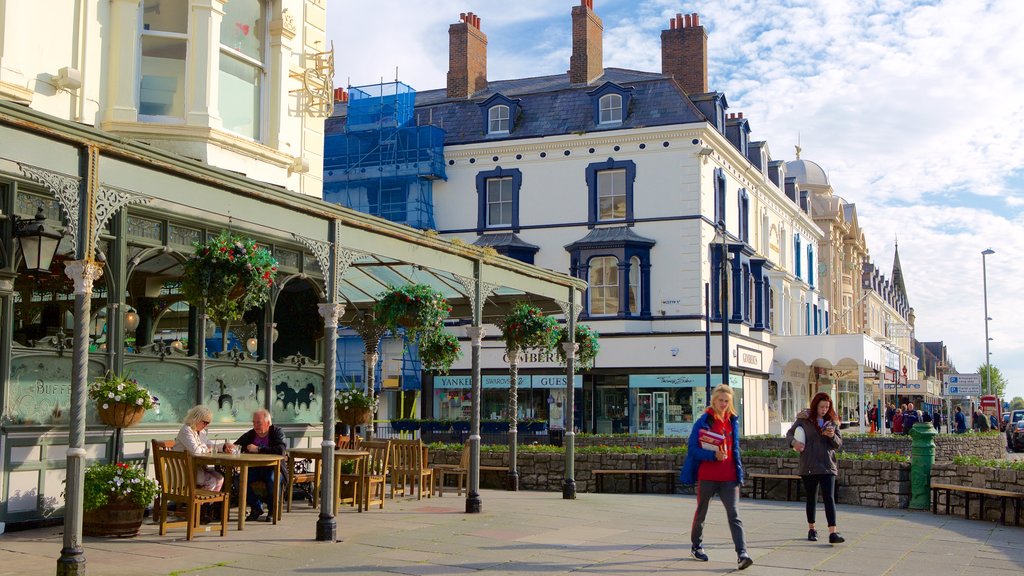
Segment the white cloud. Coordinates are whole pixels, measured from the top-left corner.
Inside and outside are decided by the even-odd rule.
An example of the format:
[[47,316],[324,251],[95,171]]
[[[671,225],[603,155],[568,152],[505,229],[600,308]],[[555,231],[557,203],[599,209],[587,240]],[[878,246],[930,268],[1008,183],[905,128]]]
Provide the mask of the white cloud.
[[[792,146],[800,140],[804,157],[824,166],[837,193],[856,204],[874,262],[889,275],[896,234],[910,301],[917,315],[917,338],[945,341],[959,370],[971,371],[985,359],[980,251],[991,245],[997,252],[988,258],[988,287],[992,358],[1011,382],[1011,394],[1024,396],[1024,340],[1012,321],[1024,301],[1024,131],[1024,66],[1019,65],[1024,49],[1024,2],[1009,0],[701,0],[684,5],[675,0],[595,0],[595,8],[604,20],[604,65],[660,72],[660,31],[676,11],[698,12],[709,33],[710,88],[726,93],[733,110],[750,117],[754,140],[767,140],[776,158],[792,159]],[[480,15],[488,39],[488,77],[496,79],[564,73],[571,52],[569,10],[577,1],[520,0],[513,11],[497,0],[435,0],[425,3],[391,0],[369,3],[331,0],[329,7],[329,36],[335,40],[338,77],[357,84],[391,79],[399,65],[401,79],[418,89],[443,88],[447,71],[448,25],[467,9]]]

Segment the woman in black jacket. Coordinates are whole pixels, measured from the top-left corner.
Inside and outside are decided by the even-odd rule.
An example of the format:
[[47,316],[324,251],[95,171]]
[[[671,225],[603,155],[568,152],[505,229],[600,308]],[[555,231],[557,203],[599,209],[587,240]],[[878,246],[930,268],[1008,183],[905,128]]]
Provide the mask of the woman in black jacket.
[[828,526],[830,545],[846,541],[837,530],[835,503],[835,481],[838,473],[836,451],[843,445],[839,430],[839,421],[828,394],[822,392],[815,395],[812,400],[809,409],[800,412],[787,434],[787,439],[792,447],[800,453],[799,474],[803,480],[807,499],[806,504],[806,513],[808,524],[808,540],[817,541],[817,533],[815,526],[817,491],[821,488]]

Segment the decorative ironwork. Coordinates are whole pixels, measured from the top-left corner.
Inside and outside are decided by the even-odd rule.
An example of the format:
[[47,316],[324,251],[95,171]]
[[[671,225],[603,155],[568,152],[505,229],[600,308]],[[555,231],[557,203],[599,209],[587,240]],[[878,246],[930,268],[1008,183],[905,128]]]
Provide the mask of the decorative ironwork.
[[[570,303],[565,301],[558,300],[556,299],[555,301],[558,305],[567,319],[570,315]],[[581,305],[576,305],[573,309],[573,320],[578,321],[579,316],[581,312]]]
[[320,364],[315,362],[312,358],[305,356],[300,353],[298,354],[288,356],[278,363],[280,365],[289,365],[300,371],[306,366],[313,367],[320,366]]
[[123,207],[132,204],[142,204],[149,203],[151,199],[131,192],[120,190],[107,186],[100,186],[94,202],[95,206],[93,213],[93,236],[91,244],[95,245],[99,238],[99,234],[113,215]]
[[73,344],[73,337],[65,335],[61,327],[57,333],[29,343],[31,347],[35,348],[55,350],[58,356],[63,357],[65,351],[71,351]]
[[233,348],[226,351],[216,352],[215,354],[215,358],[221,360],[227,360],[233,362],[236,367],[242,362],[250,360],[249,355],[245,352],[236,348]]
[[172,342],[158,341],[148,345],[139,347],[135,350],[135,354],[141,356],[156,356],[162,361],[167,357],[178,357],[183,358],[188,356],[187,350],[173,346]]
[[[455,274],[454,277],[465,289],[471,305],[471,310],[476,310],[476,286],[478,281],[476,278],[463,276]],[[501,285],[480,281],[481,294],[485,300],[495,289]]]
[[79,210],[80,188],[80,178],[70,176],[24,164],[18,163],[19,168],[26,177],[47,187],[57,199],[63,211],[67,225],[66,234],[70,236],[73,252],[77,254],[78,246]]
[[289,91],[306,101],[306,111],[312,115],[323,117],[329,117],[333,112],[334,105],[333,96],[334,54],[332,41],[331,50],[309,54],[308,59],[312,61],[312,65],[304,69],[291,71],[290,78],[301,81],[302,88]]
[[310,239],[300,235],[293,233],[293,237],[310,250],[325,279],[329,276],[330,254],[331,243]]
[[59,203],[51,198],[23,192],[19,191],[17,195],[16,202],[15,213],[20,214],[26,217],[31,217],[36,213],[37,209],[41,208],[48,219],[61,220],[61,209]]
[[297,270],[299,269],[300,261],[300,253],[295,251],[281,248],[275,248],[274,252],[274,256],[278,263],[278,268],[289,268]]
[[127,235],[157,241],[161,240],[163,225],[161,221],[135,216],[128,217],[127,231]]
[[196,243],[201,241],[202,237],[202,230],[191,228],[169,223],[168,226],[168,243],[191,247]]

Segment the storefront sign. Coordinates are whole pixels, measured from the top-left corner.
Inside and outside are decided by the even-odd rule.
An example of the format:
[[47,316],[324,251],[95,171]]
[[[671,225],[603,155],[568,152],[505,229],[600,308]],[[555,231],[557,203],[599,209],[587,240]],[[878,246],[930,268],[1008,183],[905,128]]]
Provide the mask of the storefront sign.
[[[565,375],[520,375],[517,379],[517,385],[518,389],[543,388],[564,388],[566,380]],[[449,389],[468,389],[472,387],[472,381],[471,376],[434,376],[434,390]],[[509,389],[510,375],[481,375],[481,386],[485,389]],[[582,376],[577,374],[574,378],[574,388],[582,388]]]
[[762,355],[761,351],[737,345],[736,349],[737,365],[739,367],[753,370],[762,371]]
[[[533,389],[548,389],[552,388],[557,389],[566,387],[566,377],[563,373],[562,375],[536,375],[530,376]],[[574,375],[573,380],[573,388],[582,388],[582,375]]]
[[[680,374],[654,375],[640,374],[629,376],[629,388],[704,388],[706,384],[706,374]],[[730,373],[730,386],[737,388],[742,388],[742,376]],[[722,383],[721,374],[711,374],[711,384],[712,388]]]

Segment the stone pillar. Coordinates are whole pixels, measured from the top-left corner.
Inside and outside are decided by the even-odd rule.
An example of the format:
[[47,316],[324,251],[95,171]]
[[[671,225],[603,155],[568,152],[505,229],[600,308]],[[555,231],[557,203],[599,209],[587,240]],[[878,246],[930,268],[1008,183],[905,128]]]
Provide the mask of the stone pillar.
[[344,304],[322,303],[317,306],[324,321],[324,379],[321,392],[322,404],[323,437],[322,441],[320,512],[316,525],[316,541],[336,541],[336,519],[332,513],[334,489],[334,431],[335,413],[334,409],[337,365],[336,356],[338,317],[344,312]]
[[82,545],[82,521],[84,501],[85,435],[86,397],[88,372],[89,320],[91,312],[91,297],[93,282],[102,276],[102,265],[90,260],[69,261],[65,266],[65,272],[75,285],[75,306],[72,357],[71,390],[69,433],[69,445],[66,458],[66,490],[63,546],[56,570],[58,576],[86,574],[86,562]]
[[927,510],[930,506],[930,477],[935,458],[935,451],[934,436],[938,433],[930,422],[917,422],[912,427],[910,431],[912,439],[911,451],[912,455],[911,466],[911,498],[909,508]]
[[106,62],[106,72],[109,79],[109,89],[103,116],[104,122],[137,122],[138,112],[135,95],[139,80],[138,46],[141,0],[109,0],[109,28],[105,36],[109,41],[109,56]]
[[470,326],[466,330],[471,342],[471,378],[472,382],[471,395],[472,408],[471,415],[471,424],[469,441],[470,445],[470,459],[469,474],[466,504],[466,513],[480,513],[482,509],[482,503],[479,492],[480,488],[480,409],[481,389],[480,348],[486,330],[481,326]]
[[507,491],[519,491],[519,480],[517,468],[518,424],[518,365],[520,350],[515,348],[508,350],[510,367],[509,410],[509,428],[508,432],[509,442],[509,467],[507,479]]
[[224,14],[223,5],[228,0],[194,0],[192,4],[190,58],[186,73],[188,80],[188,87],[186,110],[186,125],[220,128],[219,103],[220,29]]

